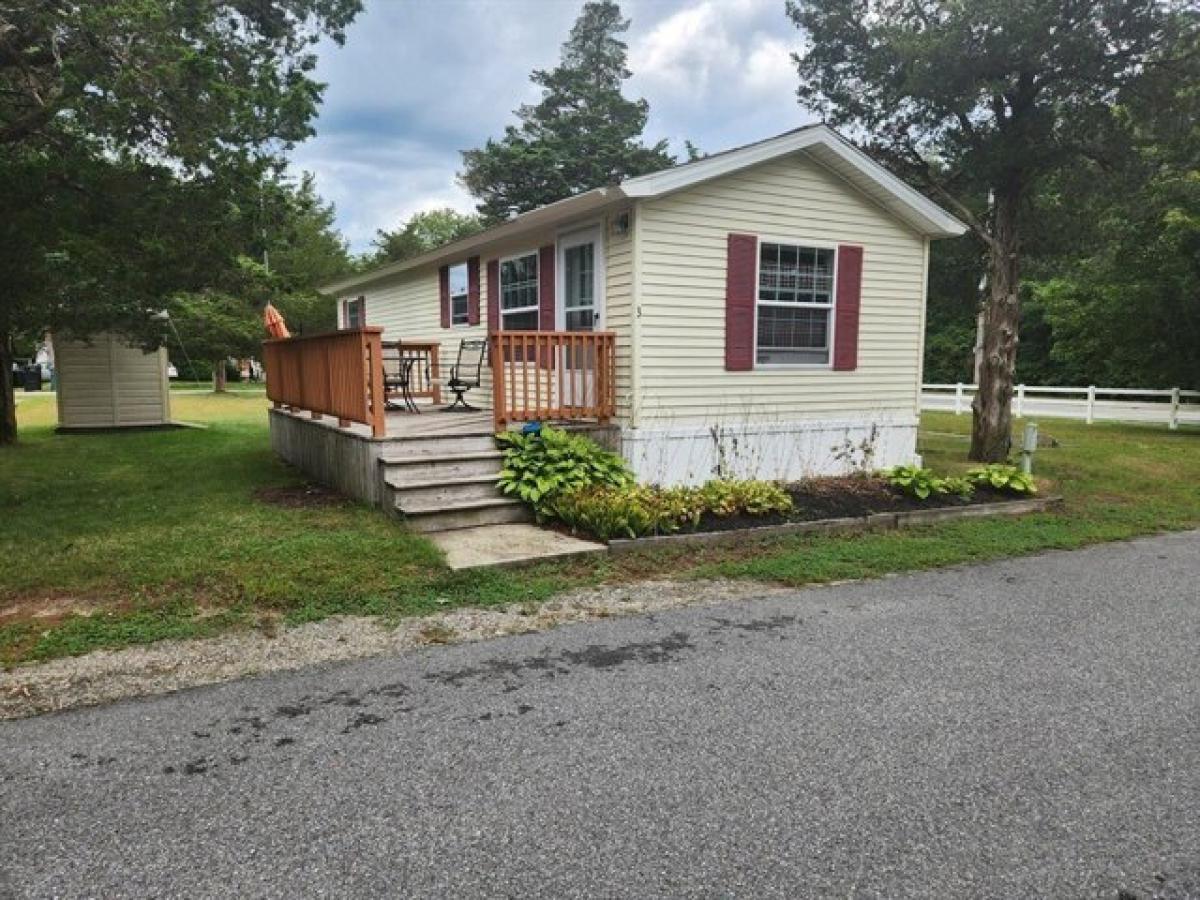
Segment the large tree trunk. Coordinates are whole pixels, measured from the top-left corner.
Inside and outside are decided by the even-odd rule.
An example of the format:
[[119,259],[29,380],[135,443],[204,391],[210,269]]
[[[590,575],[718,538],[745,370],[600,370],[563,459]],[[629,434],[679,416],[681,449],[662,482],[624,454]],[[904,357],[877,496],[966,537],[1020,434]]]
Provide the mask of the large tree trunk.
[[213,367],[213,389],[215,393],[226,392],[226,364],[224,358],[214,362]]
[[12,382],[12,359],[10,338],[5,334],[0,333],[0,379],[3,383],[0,387],[0,446],[15,443],[17,439],[17,427],[15,409],[15,399]]
[[1018,212],[1021,200],[1020,184],[1013,182],[995,193],[993,241],[990,246],[989,273],[990,291],[983,307],[983,346],[978,368],[978,388],[973,405],[972,437],[969,459],[981,462],[1003,462],[1008,458],[1011,447],[1011,405],[1018,340],[1019,311],[1019,263]]

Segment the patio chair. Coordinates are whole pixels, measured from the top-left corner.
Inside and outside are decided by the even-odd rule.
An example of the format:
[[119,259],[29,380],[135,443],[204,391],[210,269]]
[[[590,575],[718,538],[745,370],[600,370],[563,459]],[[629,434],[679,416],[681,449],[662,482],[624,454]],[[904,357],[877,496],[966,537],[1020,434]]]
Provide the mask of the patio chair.
[[486,340],[478,339],[465,339],[460,342],[456,361],[450,370],[450,376],[446,383],[446,388],[455,394],[454,401],[443,411],[451,411],[460,408],[464,411],[477,411],[477,408],[466,402],[465,395],[470,390],[481,386],[482,370],[486,362],[488,353]]
[[[404,356],[399,343],[383,345],[382,358],[386,408],[395,410],[404,409],[419,414],[419,410],[411,394],[411,384],[414,365],[417,358]],[[398,404],[392,399],[398,393],[402,401]]]

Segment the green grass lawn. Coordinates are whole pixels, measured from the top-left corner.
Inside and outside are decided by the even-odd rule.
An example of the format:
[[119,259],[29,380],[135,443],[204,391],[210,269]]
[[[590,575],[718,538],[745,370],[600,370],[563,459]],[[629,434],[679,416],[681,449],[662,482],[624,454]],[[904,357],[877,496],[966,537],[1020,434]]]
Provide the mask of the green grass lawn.
[[[170,382],[170,390],[175,391],[212,391],[212,381],[210,379],[201,381],[183,380],[174,380]],[[262,382],[252,382],[228,381],[225,389],[230,392],[242,392],[261,393],[265,392],[266,385]]]
[[[258,490],[302,485],[300,477],[273,457],[267,443],[266,402],[261,394],[181,395],[172,399],[175,418],[207,425],[204,429],[100,435],[54,435],[54,403],[49,396],[19,397],[20,446],[0,450],[0,507],[6,511],[0,549],[0,659],[5,665],[172,637],[205,636],[228,629],[292,624],[342,613],[405,617],[451,606],[542,600],[570,586],[645,576],[757,578],[792,584],[852,578],[1122,538],[1141,533],[1200,525],[1200,432],[1149,427],[1043,422],[1063,446],[1039,451],[1037,473],[1068,498],[1065,511],[1016,519],[961,521],[901,532],[846,536],[798,536],[739,547],[664,551],[505,570],[451,573],[431,543],[376,511],[353,504],[290,508],[256,498]],[[964,468],[969,417],[930,413],[924,420],[920,447],[929,465],[941,470]]]

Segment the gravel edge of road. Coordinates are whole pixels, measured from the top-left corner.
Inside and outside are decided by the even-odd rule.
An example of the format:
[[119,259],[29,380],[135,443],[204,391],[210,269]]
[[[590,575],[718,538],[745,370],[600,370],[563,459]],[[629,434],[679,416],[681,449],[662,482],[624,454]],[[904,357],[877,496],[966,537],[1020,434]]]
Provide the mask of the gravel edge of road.
[[537,605],[512,604],[494,609],[465,608],[402,620],[393,627],[370,617],[336,617],[268,634],[256,631],[235,633],[208,639],[168,641],[21,666],[0,674],[0,720],[19,718],[224,682],[246,677],[445,644],[481,641],[498,637],[542,631],[571,623],[616,616],[643,614],[685,606],[705,605],[795,592],[788,588],[759,582],[658,580],[577,590]]

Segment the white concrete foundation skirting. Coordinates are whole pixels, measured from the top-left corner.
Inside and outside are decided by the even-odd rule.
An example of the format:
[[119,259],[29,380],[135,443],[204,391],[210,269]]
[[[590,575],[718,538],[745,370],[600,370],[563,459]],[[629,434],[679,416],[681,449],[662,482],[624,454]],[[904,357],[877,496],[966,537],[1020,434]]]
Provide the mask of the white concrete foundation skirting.
[[876,419],[839,419],[760,423],[735,423],[623,429],[621,437],[622,452],[641,482],[666,485],[697,484],[718,477],[793,481],[813,475],[836,475],[867,470],[872,471],[912,462],[915,458],[918,421],[916,417]]

